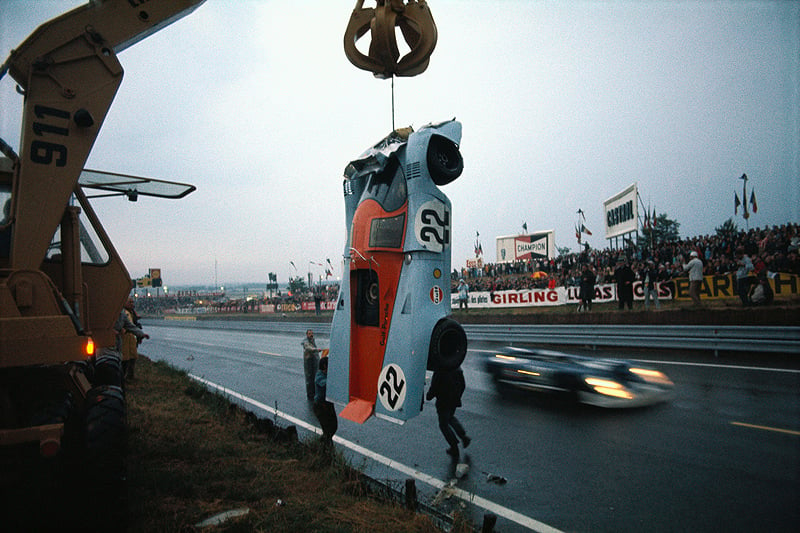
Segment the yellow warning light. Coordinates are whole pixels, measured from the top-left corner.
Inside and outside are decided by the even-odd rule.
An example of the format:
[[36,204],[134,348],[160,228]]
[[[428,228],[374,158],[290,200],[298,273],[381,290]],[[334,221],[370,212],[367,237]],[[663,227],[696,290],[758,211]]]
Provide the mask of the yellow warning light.
[[85,348],[85,354],[88,358],[89,357],[93,356],[95,353],[95,345],[93,340],[90,336],[86,341]]
[[433,275],[435,279],[440,279],[442,274],[440,269],[439,268],[435,268],[433,272]]

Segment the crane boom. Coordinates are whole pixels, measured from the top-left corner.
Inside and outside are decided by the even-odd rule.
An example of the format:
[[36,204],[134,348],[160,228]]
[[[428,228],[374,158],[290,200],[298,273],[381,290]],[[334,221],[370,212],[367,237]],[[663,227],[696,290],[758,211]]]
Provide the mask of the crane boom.
[[19,160],[13,186],[15,236],[10,259],[11,267],[36,269],[41,262],[64,207],[76,184],[122,79],[123,69],[116,56],[118,52],[193,11],[205,0],[94,0],[42,25],[11,53],[2,70],[9,73],[25,93]]

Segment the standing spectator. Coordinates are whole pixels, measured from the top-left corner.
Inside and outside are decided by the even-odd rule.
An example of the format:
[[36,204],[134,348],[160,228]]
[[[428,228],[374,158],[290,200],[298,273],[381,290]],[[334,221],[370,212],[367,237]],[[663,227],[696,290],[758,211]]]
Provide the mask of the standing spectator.
[[123,374],[126,381],[134,381],[135,362],[138,356],[138,346],[143,339],[150,339],[149,335],[143,332],[139,317],[136,312],[134,306],[134,302],[132,298],[128,298],[113,329],[117,332],[117,344],[116,348],[120,352],[122,360]]
[[464,448],[468,447],[471,441],[460,422],[455,418],[455,410],[462,405],[461,398],[465,388],[465,382],[462,370],[459,367],[453,370],[438,370],[434,372],[429,390],[425,398],[429,401],[436,397],[436,408],[440,430],[450,446],[446,451],[455,460],[459,455],[457,435],[463,444]]
[[579,294],[580,302],[578,310],[591,311],[592,303],[594,295],[596,279],[592,266],[585,263],[583,269],[580,280],[580,285]]
[[312,330],[308,329],[306,333],[306,338],[302,343],[303,351],[304,369],[307,397],[308,401],[314,401],[315,393],[315,377],[317,370],[319,359],[319,353],[322,351],[316,347],[314,335]]
[[459,281],[457,290],[458,290],[459,309],[463,308],[468,311],[469,286],[465,282],[462,277]]
[[627,304],[628,310],[632,309],[633,297],[633,282],[636,276],[628,263],[627,257],[622,256],[620,262],[614,273],[614,277],[617,287],[617,296],[619,303],[619,309],[622,310]]
[[755,306],[762,305],[767,305],[771,304],[774,298],[774,293],[769,283],[766,273],[758,276],[750,293],[748,296],[750,304]]
[[700,294],[700,290],[703,279],[703,264],[695,250],[690,253],[690,262],[683,264],[683,270],[689,272],[689,294],[695,306],[701,306]]
[[658,268],[658,272],[656,290],[659,291],[662,285],[666,287],[669,292],[670,298],[674,298],[675,291],[674,290],[674,283],[671,279],[671,273],[667,269],[665,264],[661,263]]
[[315,390],[313,410],[320,424],[323,434],[323,439],[326,446],[332,445],[332,439],[338,428],[338,421],[334,406],[332,402],[326,400],[327,370],[328,372],[328,357],[322,357],[319,362],[315,380]]
[[743,305],[746,306],[750,304],[749,295],[751,284],[751,279],[750,274],[754,269],[753,263],[748,254],[746,254],[743,247],[738,247],[736,250],[736,263],[738,267],[736,272],[737,288],[737,292]]
[[644,306],[647,311],[651,297],[654,301],[654,305],[657,310],[660,309],[660,303],[658,297],[657,290],[658,272],[653,261],[649,260],[644,268],[643,267],[640,273],[644,296]]

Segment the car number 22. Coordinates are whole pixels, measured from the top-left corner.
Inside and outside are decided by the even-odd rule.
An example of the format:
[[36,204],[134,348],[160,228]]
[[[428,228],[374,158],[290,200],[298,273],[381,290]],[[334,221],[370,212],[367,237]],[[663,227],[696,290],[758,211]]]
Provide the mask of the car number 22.
[[424,246],[430,251],[435,252],[442,252],[450,243],[450,213],[445,204],[437,200],[431,200],[421,205],[417,212],[415,219],[415,232],[418,242]]
[[384,408],[390,411],[398,411],[404,404],[406,396],[406,380],[402,370],[397,364],[390,364],[383,368],[378,381],[378,395]]

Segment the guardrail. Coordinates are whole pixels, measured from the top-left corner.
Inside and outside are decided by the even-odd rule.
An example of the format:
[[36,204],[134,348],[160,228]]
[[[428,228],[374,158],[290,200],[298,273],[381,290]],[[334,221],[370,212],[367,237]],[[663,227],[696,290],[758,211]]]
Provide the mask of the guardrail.
[[590,325],[463,325],[469,339],[486,341],[571,345],[640,348],[710,350],[717,354],[720,350],[733,351],[786,353],[800,353],[800,327],[766,326],[678,326]]
[[[469,340],[508,343],[521,343],[588,346],[594,348],[600,346],[611,347],[704,350],[713,351],[716,355],[720,351],[732,351],[786,353],[800,354],[800,327],[770,326],[701,326],[679,325],[674,326],[604,325],[491,325],[463,324],[465,331]],[[199,320],[189,323],[176,321],[175,326],[219,328],[304,335],[309,327],[319,336],[329,336],[331,323],[316,323],[281,321],[245,321]]]

